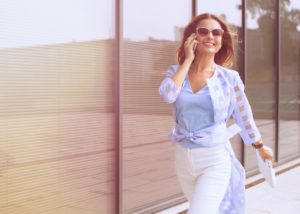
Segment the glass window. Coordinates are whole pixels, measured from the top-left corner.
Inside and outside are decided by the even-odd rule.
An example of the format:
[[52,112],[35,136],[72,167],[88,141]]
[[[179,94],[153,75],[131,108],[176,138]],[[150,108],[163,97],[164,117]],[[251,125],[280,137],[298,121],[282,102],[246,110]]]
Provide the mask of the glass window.
[[164,77],[169,66],[173,64],[177,64],[176,56],[176,49],[179,44],[180,37],[183,27],[190,21],[191,15],[191,1],[171,0],[150,0],[146,1],[134,0],[123,0],[123,28],[124,34],[122,60],[122,83],[123,95],[122,99],[123,113],[123,199],[123,203],[124,213],[129,213],[147,207],[158,204],[166,200],[182,195],[175,173],[173,161],[173,148],[168,139],[169,131],[173,125],[172,111],[171,106],[164,103],[158,93],[158,89],[161,82]]
[[[250,102],[256,123],[264,141],[267,145],[272,147],[275,155],[275,113],[276,99],[275,95],[276,89],[276,81],[275,46],[275,0],[257,1],[251,0],[246,2],[246,71],[245,75],[246,93]],[[255,153],[250,146],[246,147],[245,156],[245,166],[246,170],[255,169],[257,165],[255,157]]]
[[[235,62],[232,68],[238,71],[243,76],[243,67],[242,60],[243,56],[242,35],[242,21],[241,0],[234,0],[226,1],[226,4],[221,6],[220,1],[216,0],[207,1],[201,0],[197,0],[197,14],[207,13],[211,13],[217,15],[221,17],[228,23],[230,27],[237,35],[236,41],[238,46],[235,48],[236,58]],[[231,139],[232,146],[238,159],[241,161],[242,159],[242,155],[241,138],[238,136],[236,136]],[[230,123],[234,122],[231,119],[229,122]]]
[[43,213],[47,214],[92,213],[115,213],[114,177],[115,161],[114,117],[112,95],[114,36],[112,32],[113,26],[113,5],[110,0],[95,0],[87,2],[83,0],[71,0],[61,1],[57,0],[45,1],[34,0],[20,1],[1,0],[0,5],[0,17],[1,23],[0,38],[0,101],[1,105],[0,122],[0,190],[1,194],[0,203],[0,213]]
[[289,159],[299,155],[300,149],[300,71],[300,66],[299,62],[300,56],[300,21],[299,17],[300,11],[300,3],[296,0],[287,1],[285,0],[281,0],[280,3],[280,72],[279,86],[280,94],[280,102],[279,109],[280,113],[279,132],[279,160]]

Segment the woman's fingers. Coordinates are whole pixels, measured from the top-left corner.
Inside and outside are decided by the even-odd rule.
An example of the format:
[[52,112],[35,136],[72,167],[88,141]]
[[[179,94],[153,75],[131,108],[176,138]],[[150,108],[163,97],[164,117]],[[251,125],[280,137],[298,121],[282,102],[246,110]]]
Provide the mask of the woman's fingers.
[[196,41],[196,36],[195,34],[191,34],[186,40],[184,44],[185,54],[186,57],[189,58],[194,58],[195,56],[195,51],[197,47],[198,43],[197,39]]
[[198,41],[197,40],[193,40],[192,43],[193,50],[196,50],[198,43]]
[[186,42],[189,44],[190,44],[195,40],[196,36],[194,33],[192,34],[187,38]]
[[198,42],[195,38],[197,37],[193,34],[190,36],[189,36],[185,42],[185,46],[188,47],[192,48],[194,51],[196,47],[198,43]]
[[273,156],[270,154],[265,154],[265,158],[271,160]]
[[268,160],[269,159],[273,159],[273,151],[268,149],[265,149],[266,155]]
[[260,150],[260,155],[261,155],[263,159],[267,159],[272,160],[273,158],[273,152],[263,148]]

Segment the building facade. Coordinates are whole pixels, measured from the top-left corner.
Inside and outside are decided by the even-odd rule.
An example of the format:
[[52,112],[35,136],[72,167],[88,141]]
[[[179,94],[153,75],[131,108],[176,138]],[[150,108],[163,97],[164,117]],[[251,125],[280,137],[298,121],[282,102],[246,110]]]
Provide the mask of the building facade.
[[[184,201],[174,170],[173,156],[174,148],[168,140],[168,132],[174,124],[170,105],[164,103],[158,93],[158,88],[170,65],[177,64],[176,50],[179,45],[183,28],[195,15],[208,12],[218,15],[227,21],[236,34],[236,59],[233,68],[239,72],[246,86],[246,93],[251,104],[255,120],[266,144],[273,147],[276,166],[300,156],[300,0],[228,0],[225,4],[217,0],[206,1],[202,0],[143,0],[81,0],[47,1],[42,4],[38,0],[18,1],[3,0],[0,4],[1,33],[0,38],[1,111],[0,116],[1,123],[0,166],[0,213],[61,214],[75,214],[151,213]],[[236,155],[244,166],[248,176],[258,173],[253,149],[243,144],[239,136],[235,136],[232,142]]]

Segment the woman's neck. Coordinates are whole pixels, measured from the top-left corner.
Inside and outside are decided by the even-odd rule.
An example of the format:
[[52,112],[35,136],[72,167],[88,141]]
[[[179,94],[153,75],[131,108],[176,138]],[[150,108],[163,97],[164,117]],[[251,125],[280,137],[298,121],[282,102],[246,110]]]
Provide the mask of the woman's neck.
[[192,68],[193,72],[198,73],[203,73],[210,72],[214,71],[215,65],[214,59],[214,55],[210,56],[198,56],[200,55],[196,56],[191,68]]

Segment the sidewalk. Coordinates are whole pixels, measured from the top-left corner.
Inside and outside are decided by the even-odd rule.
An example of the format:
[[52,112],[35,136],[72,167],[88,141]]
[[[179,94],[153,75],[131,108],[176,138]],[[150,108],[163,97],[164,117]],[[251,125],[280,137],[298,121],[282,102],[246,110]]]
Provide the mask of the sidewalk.
[[273,189],[265,182],[263,182],[250,188],[246,190],[246,199],[247,205],[246,214],[287,214],[300,214],[300,166],[297,167],[276,176],[277,186]]
[[[274,189],[269,186],[265,181],[253,186],[246,189],[246,214],[300,214],[300,158],[287,164],[294,167],[286,171],[283,170],[288,167],[283,166],[275,168],[276,174],[276,180],[277,184]],[[186,202],[177,206],[157,213],[158,214],[183,214],[188,207],[188,202]],[[246,184],[250,185],[252,183],[262,178],[261,174],[247,179]]]

